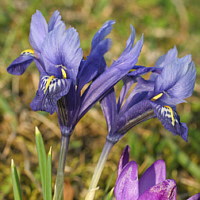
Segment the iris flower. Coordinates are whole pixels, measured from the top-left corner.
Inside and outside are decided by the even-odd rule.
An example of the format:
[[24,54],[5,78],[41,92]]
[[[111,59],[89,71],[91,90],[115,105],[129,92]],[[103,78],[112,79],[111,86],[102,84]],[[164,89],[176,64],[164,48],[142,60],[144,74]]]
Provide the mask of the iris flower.
[[[93,176],[90,187],[90,191],[97,187],[98,181],[108,156],[114,144],[122,138],[126,133],[129,130],[136,125],[151,118],[158,117],[158,118],[166,129],[170,131],[175,135],[180,135],[187,142],[187,134],[188,130],[186,124],[180,122],[180,118],[176,111],[176,105],[185,101],[184,99],[191,96],[195,84],[196,72],[194,64],[191,60],[191,56],[187,55],[181,59],[177,58],[177,50],[175,46],[173,49],[169,50],[167,54],[160,57],[154,67],[146,67],[134,65],[132,68],[131,72],[127,73],[122,79],[124,84],[119,97],[118,103],[116,103],[116,97],[114,88],[111,88],[100,102],[107,124],[108,132],[105,144]],[[149,72],[153,72],[148,80],[143,79],[141,76]],[[125,99],[130,88],[133,84],[137,84],[126,100]]]
[[[158,118],[166,129],[170,131],[175,135],[180,135],[187,142],[187,134],[188,130],[186,124],[180,122],[180,118],[176,111],[176,105],[185,101],[184,99],[192,95],[194,87],[196,75],[196,72],[194,64],[191,60],[191,56],[187,55],[181,59],[177,58],[177,50],[175,46],[165,55],[159,58],[154,67],[146,68],[141,67],[138,69],[129,73],[122,79],[124,84],[121,91],[117,105],[114,90],[111,90],[109,94],[101,101],[102,108],[107,122],[108,130],[107,140],[115,143],[129,130],[136,125],[153,117],[158,117]],[[148,81],[140,76],[152,70],[152,73]],[[135,87],[125,101],[125,98],[128,91],[133,83],[137,83]]]
[[[152,199],[157,200],[162,199],[171,200],[175,200],[177,195],[177,191],[176,182],[172,179],[166,179],[166,168],[164,160],[159,160],[153,163],[144,173],[138,181],[138,171],[137,164],[134,160],[129,162],[129,157],[130,147],[126,146],[121,156],[118,167],[117,181],[116,182],[114,192],[117,200],[141,200]],[[187,200],[198,200],[200,197],[200,193],[198,193]]]
[[[69,143],[69,139],[77,123],[95,103],[101,99],[122,77],[126,75],[129,71],[137,62],[143,43],[143,37],[133,46],[135,35],[134,27],[131,27],[131,35],[128,40],[126,48],[117,61],[108,68],[104,59],[104,55],[109,49],[111,45],[111,41],[109,38],[105,39],[112,29],[113,21],[107,21],[95,35],[92,41],[90,55],[85,58],[82,51],[77,31],[71,27],[65,30],[65,26],[57,10],[51,18],[48,25],[39,10],[32,17],[30,34],[29,39],[34,50],[26,50],[16,59],[12,63],[7,69],[9,73],[16,75],[22,75],[31,62],[34,60],[40,73],[40,80],[38,89],[35,97],[31,104],[31,108],[35,111],[42,110],[52,114],[57,111],[60,129],[61,129],[61,143],[60,156],[56,181],[55,194],[56,199],[62,194],[65,162]],[[84,92],[81,91],[84,85],[91,82]]]

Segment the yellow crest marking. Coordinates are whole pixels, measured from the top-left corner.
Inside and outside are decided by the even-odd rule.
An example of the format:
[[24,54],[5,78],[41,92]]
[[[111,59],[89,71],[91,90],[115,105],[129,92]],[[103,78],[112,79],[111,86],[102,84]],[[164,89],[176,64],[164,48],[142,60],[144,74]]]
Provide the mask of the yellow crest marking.
[[84,54],[83,57],[86,61],[87,59],[87,58]]
[[47,81],[46,86],[44,92],[45,95],[47,89],[48,89],[49,86],[51,81],[56,77],[52,75],[52,77],[51,75]]
[[27,53],[34,54],[34,50],[30,49],[28,49],[23,51],[22,50],[21,55],[25,53]]
[[172,121],[172,125],[175,126],[175,122],[172,108],[169,106],[163,106],[169,109],[171,115]]
[[61,69],[63,77],[63,79],[66,79],[67,77],[67,75],[64,69],[62,67]]
[[163,94],[164,93],[161,93],[157,95],[152,98],[151,101],[155,101],[160,98]]

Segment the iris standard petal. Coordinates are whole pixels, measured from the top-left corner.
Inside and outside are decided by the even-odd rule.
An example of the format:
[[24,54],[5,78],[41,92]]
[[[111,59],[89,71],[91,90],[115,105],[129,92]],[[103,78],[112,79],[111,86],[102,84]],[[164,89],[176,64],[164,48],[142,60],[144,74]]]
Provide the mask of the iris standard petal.
[[128,164],[129,160],[130,147],[127,145],[124,149],[122,153],[119,161],[118,168],[117,177],[119,177],[124,167]]
[[83,55],[82,49],[80,48],[80,44],[79,35],[75,28],[68,28],[65,32],[64,36],[65,36],[62,47],[61,51],[63,63],[66,68],[67,73],[70,78],[75,83],[77,75],[79,68]]
[[7,71],[11,74],[15,75],[19,75],[23,74],[29,65],[30,65],[34,58],[34,55],[31,53],[22,53],[19,57],[15,59],[7,69]]
[[155,185],[156,185],[165,180],[166,180],[166,166],[164,161],[162,160],[158,160],[152,164],[144,173],[141,177],[139,181],[139,196],[140,196],[147,190]]
[[127,75],[122,78],[123,84],[120,94],[118,101],[117,108],[118,113],[126,96],[129,90],[133,83],[136,83],[138,81],[138,77],[130,76]]
[[[182,102],[179,102],[178,99],[182,100],[192,95],[193,90],[194,88],[196,76],[196,71],[195,67],[194,62],[190,62],[192,63],[189,63],[187,71],[184,76],[181,77],[173,87],[166,91],[168,95],[166,95],[167,99],[165,99],[165,102],[167,102],[172,105],[172,104],[175,105]],[[173,99],[177,99],[177,100],[175,103]],[[172,103],[170,103],[170,98],[171,100],[172,98]],[[163,98],[162,101],[164,101]]]
[[91,46],[91,50],[90,54],[87,58],[87,59],[84,63],[83,67],[81,67],[80,71],[78,74],[78,81],[79,81],[78,85],[78,89],[81,90],[84,85],[92,80],[98,75],[104,72],[106,68],[106,63],[103,56],[110,48],[111,44],[111,40],[109,39],[105,39],[106,36],[111,32],[112,28],[112,25],[116,22],[110,20],[105,23],[95,35],[93,38]]
[[177,190],[176,186],[176,182],[174,180],[170,179],[168,179],[152,187],[143,193],[138,199],[139,200],[145,200],[149,199],[156,200],[176,200]]
[[46,73],[50,74],[48,75],[53,75],[58,78],[62,78],[58,76],[61,74],[59,69],[58,71],[58,67],[62,65],[63,65],[61,50],[62,52],[62,46],[65,38],[64,35],[65,30],[65,26],[64,24],[60,24],[57,28],[50,32],[46,37],[43,44],[41,52],[41,58],[44,64]]
[[[49,112],[51,114],[53,114],[55,112],[57,105],[57,101],[63,96],[67,94],[70,88],[71,82],[71,80],[69,79],[59,79],[55,78],[49,79],[51,77],[45,74],[41,74],[41,76],[38,90],[35,97],[32,102],[31,104],[31,108],[35,111],[39,111],[38,110]],[[50,83],[49,81],[50,79]]]
[[35,14],[32,17],[30,28],[29,40],[31,45],[34,49],[36,51],[40,53],[42,46],[42,44],[48,32],[48,26],[46,21],[41,12],[37,10]]
[[164,127],[164,128],[173,133],[173,135],[180,135],[187,143],[187,139],[188,129],[186,124],[180,122],[180,118],[176,112],[177,111],[171,110],[173,109],[167,106],[165,107],[157,104],[153,102],[151,102],[152,107],[154,111],[154,112],[163,125]]
[[55,10],[49,21],[48,26],[48,32],[52,31],[54,29],[62,23],[63,23],[65,22],[61,21],[61,16],[59,12],[59,11],[56,10],[56,12]]
[[191,56],[189,55],[186,56],[180,59],[177,59],[169,64],[165,65],[161,74],[158,76],[157,77],[155,81],[155,87],[154,92],[157,94],[161,92],[165,91],[171,88],[187,73],[189,64],[191,61]]
[[123,76],[129,72],[132,67],[130,66],[134,66],[137,62],[143,43],[143,36],[128,53],[127,51],[125,55],[124,53],[124,56],[120,56],[118,60],[115,62],[103,73],[93,82],[85,93],[84,93],[81,104],[82,105],[79,114],[79,119],[100,99],[109,88],[113,87]]
[[[162,55],[164,56],[159,57],[154,66],[154,67],[158,68],[163,69],[164,66],[172,62],[177,58],[177,54],[178,54],[176,46],[174,46],[174,48],[169,50],[167,53],[168,54]],[[157,73],[152,73],[149,80],[150,80],[154,81],[155,79],[158,75]]]
[[116,182],[114,191],[116,199],[118,200],[127,199],[125,200],[130,200],[137,199],[139,195],[138,184],[138,169],[137,164],[135,161],[131,161],[124,167],[121,173]]
[[103,56],[110,48],[111,44],[111,40],[109,39],[105,39],[99,43],[93,51],[92,50],[89,56],[88,56],[86,61],[85,61],[83,66],[78,74],[78,78],[77,78],[79,82],[78,89],[81,90],[85,84],[91,81],[97,76],[105,71],[106,67],[106,63]]
[[110,21],[105,22],[103,25],[94,36],[92,40],[91,47],[91,52],[95,49],[100,42],[104,40],[106,36],[110,33],[113,27],[111,26],[116,22],[112,20],[108,20]]
[[189,198],[186,200],[200,200],[200,193],[198,193]]
[[114,88],[111,88],[111,89],[106,95],[100,102],[102,110],[104,114],[107,124],[108,132],[110,132],[114,122],[117,114],[117,110],[116,99]]

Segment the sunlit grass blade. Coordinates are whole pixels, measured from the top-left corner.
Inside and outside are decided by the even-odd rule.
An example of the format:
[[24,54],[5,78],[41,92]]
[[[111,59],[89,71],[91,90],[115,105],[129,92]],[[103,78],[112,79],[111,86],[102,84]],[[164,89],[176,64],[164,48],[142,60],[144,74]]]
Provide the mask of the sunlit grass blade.
[[13,158],[11,161],[11,169],[12,181],[13,185],[14,199],[17,200],[22,200],[20,187],[19,180],[16,168],[14,162]]
[[108,194],[105,200],[111,200],[113,195],[114,188],[112,188],[110,192]]
[[46,199],[48,200],[52,200],[52,161],[51,163],[52,157],[52,148],[51,146],[48,154],[47,157],[46,173],[46,186],[45,184],[46,190]]
[[36,144],[38,156],[40,172],[41,179],[42,185],[43,194],[44,200],[46,199],[45,194],[45,185],[46,169],[46,154],[44,145],[43,141],[42,136],[38,128],[36,126],[35,130],[35,134]]

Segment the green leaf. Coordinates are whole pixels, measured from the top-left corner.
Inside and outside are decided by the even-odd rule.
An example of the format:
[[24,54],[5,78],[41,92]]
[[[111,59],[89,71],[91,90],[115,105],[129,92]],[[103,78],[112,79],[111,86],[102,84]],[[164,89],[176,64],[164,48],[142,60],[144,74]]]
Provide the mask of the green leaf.
[[112,188],[108,194],[105,200],[111,200],[113,195],[114,188]]
[[35,134],[36,144],[38,156],[40,172],[41,179],[42,185],[43,194],[44,200],[46,199],[45,194],[46,194],[45,191],[45,185],[46,169],[46,154],[44,144],[41,133],[40,132],[38,128],[36,126],[35,130]]
[[52,156],[52,148],[51,146],[48,154],[47,157],[46,173],[46,199],[48,200],[52,200],[52,162],[51,164]]
[[13,185],[14,199],[17,200],[22,200],[20,187],[19,180],[16,168],[14,162],[13,158],[11,161],[11,172]]

